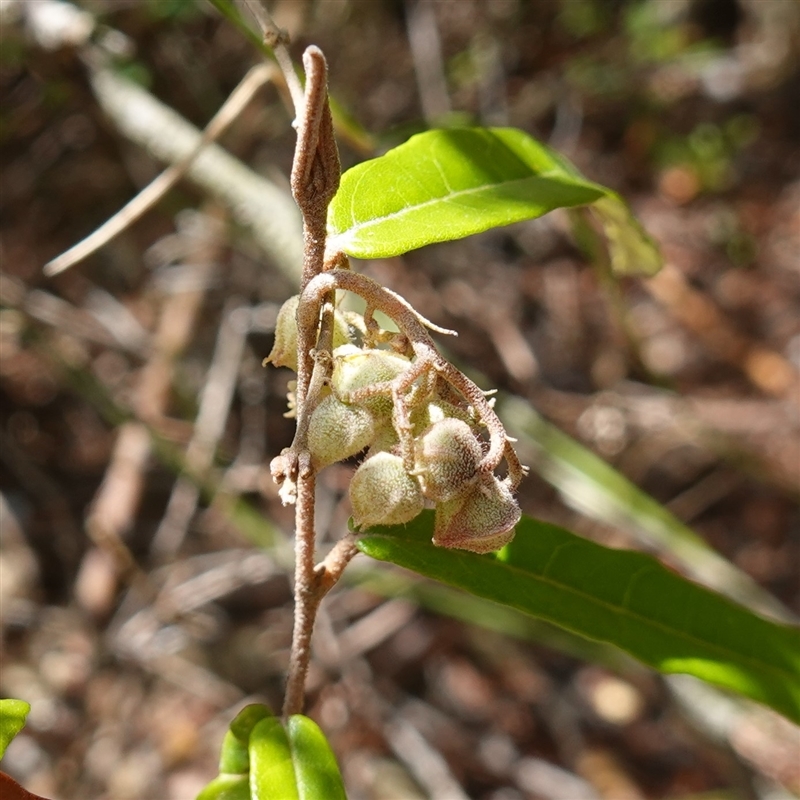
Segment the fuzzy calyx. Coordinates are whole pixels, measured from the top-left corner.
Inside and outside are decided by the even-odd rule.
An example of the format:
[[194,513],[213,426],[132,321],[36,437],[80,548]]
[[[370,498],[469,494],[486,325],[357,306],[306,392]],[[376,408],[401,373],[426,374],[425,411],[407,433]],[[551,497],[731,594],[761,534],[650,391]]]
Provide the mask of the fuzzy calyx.
[[352,477],[349,489],[354,521],[358,527],[400,524],[409,522],[423,510],[424,500],[417,482],[404,470],[402,458],[389,452],[379,452],[364,461]]
[[415,473],[419,480],[424,495],[435,502],[445,502],[464,492],[467,487],[476,477],[477,469],[483,454],[481,444],[469,426],[461,420],[452,418],[445,418],[430,426],[415,442]]
[[361,451],[373,440],[375,432],[374,418],[366,408],[343,403],[333,395],[327,395],[311,413],[308,431],[307,444],[316,468],[320,469],[330,464],[347,459]]
[[442,547],[463,549],[478,553],[486,553],[499,549],[514,537],[514,528],[521,516],[520,508],[507,485],[492,474],[472,487],[464,494],[438,505],[436,509],[433,543]]

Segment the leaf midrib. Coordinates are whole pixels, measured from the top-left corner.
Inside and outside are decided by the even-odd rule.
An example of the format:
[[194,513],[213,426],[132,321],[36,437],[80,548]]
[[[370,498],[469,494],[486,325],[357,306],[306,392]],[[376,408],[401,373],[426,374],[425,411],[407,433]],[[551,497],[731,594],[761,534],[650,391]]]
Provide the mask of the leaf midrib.
[[[733,655],[739,660],[780,676],[784,679],[797,678],[796,674],[785,668],[761,661],[756,657],[728,649],[723,646],[698,637],[642,615],[624,607],[596,597],[567,584],[559,582],[549,577],[528,571],[507,562],[496,562],[503,565],[515,573],[533,578],[553,587],[558,588],[596,605],[646,624],[696,645],[700,645],[729,657]],[[372,533],[369,538],[383,539],[392,542],[392,537]],[[526,610],[515,604],[501,603],[524,611]],[[490,597],[486,597],[494,602],[501,602]],[[564,627],[570,627],[569,624],[559,623]],[[573,631],[578,632],[576,628],[572,627]]]
[[[355,214],[351,198],[350,216],[353,223],[343,231],[335,234],[330,238],[334,241],[346,238],[353,239],[355,235],[363,230],[386,222],[439,203],[449,202],[464,196],[473,195],[491,188],[502,186],[510,186],[535,179],[564,178],[564,182],[576,187],[587,188],[596,188],[590,182],[577,180],[571,176],[565,176],[559,169],[552,169],[544,172],[506,181],[500,181],[457,191],[435,197],[417,204],[409,205],[397,211],[359,223],[355,223]],[[357,184],[352,191],[352,197],[355,199]],[[359,179],[359,184],[367,173],[366,169]],[[598,187],[597,192],[602,193]]]

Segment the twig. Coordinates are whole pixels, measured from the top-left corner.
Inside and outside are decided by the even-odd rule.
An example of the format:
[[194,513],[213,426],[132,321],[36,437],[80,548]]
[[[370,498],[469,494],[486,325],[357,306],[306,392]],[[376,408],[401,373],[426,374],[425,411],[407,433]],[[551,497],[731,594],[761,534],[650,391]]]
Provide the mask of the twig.
[[283,712],[285,718],[302,711],[304,698],[305,684],[311,656],[310,646],[316,612],[322,598],[316,590],[314,578],[315,529],[314,522],[314,510],[316,475],[310,470],[305,474],[300,474],[297,480],[297,498],[295,520],[295,606],[292,645]]
[[[287,485],[296,485],[295,550],[295,614],[291,655],[283,713],[285,717],[302,711],[305,685],[310,659],[310,644],[316,612],[325,591],[314,565],[315,537],[314,506],[316,480],[310,457],[302,442],[302,424],[308,417],[307,392],[312,379],[311,350],[319,333],[320,343],[330,345],[332,313],[325,313],[321,332],[319,314],[304,328],[299,326],[298,343],[298,376],[297,395],[298,431],[288,456],[280,462],[285,468],[282,476],[272,471],[277,480],[288,479]],[[339,186],[340,169],[327,95],[327,66],[322,52],[317,47],[309,47],[304,54],[306,85],[303,113],[299,120],[298,140],[292,172],[292,192],[303,216],[304,245],[302,286],[306,286],[324,268],[327,207]],[[318,361],[317,374],[325,366]]]
[[44,273],[50,277],[56,275],[75,265],[101,248],[138,219],[158,202],[187,172],[197,157],[207,145],[219,138],[253,98],[258,90],[268,82],[275,80],[277,72],[273,65],[261,64],[250,70],[205,128],[199,141],[187,155],[163,172],[121,209],[87,237],[44,266]]
[[[188,167],[187,176],[228,207],[236,221],[249,228],[255,241],[293,284],[299,281],[299,265],[302,258],[299,215],[295,204],[287,192],[253,171],[218,145],[212,142],[205,147]],[[100,105],[122,134],[145,148],[155,157],[169,163],[176,163],[187,157],[197,146],[201,138],[201,132],[138,85],[103,67],[92,67],[91,83]]]
[[290,40],[287,32],[276,25],[269,12],[265,0],[244,0],[244,4],[248,8],[261,30],[264,42],[268,46],[273,50],[276,60],[282,71],[294,105],[296,115],[299,119],[305,104],[303,88],[296,73],[287,47]]

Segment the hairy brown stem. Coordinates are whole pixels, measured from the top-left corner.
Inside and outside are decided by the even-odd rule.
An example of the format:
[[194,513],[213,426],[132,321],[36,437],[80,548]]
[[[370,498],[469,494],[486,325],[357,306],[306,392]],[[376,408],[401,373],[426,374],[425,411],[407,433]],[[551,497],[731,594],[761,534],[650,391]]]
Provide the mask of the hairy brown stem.
[[295,578],[295,607],[293,636],[283,713],[284,718],[302,712],[303,706],[305,681],[307,676],[311,653],[311,638],[317,609],[321,599],[315,589],[314,569],[315,565],[314,508],[316,479],[313,470],[309,470],[307,475],[299,475],[296,509]]
[[[298,425],[293,445],[272,463],[272,471],[278,480],[296,481],[295,612],[292,647],[283,712],[285,718],[303,711],[304,689],[311,656],[311,637],[319,604],[331,584],[321,582],[321,573],[315,570],[315,473],[305,442],[309,416],[317,402],[330,364],[333,318],[333,292],[322,297],[314,317],[298,323],[298,377],[296,399]],[[306,72],[306,84],[303,109],[299,121],[298,138],[291,178],[292,193],[303,215],[304,254],[301,287],[305,287],[324,267],[327,208],[339,185],[340,168],[327,94],[327,66],[322,52],[312,45],[304,54],[303,61]]]

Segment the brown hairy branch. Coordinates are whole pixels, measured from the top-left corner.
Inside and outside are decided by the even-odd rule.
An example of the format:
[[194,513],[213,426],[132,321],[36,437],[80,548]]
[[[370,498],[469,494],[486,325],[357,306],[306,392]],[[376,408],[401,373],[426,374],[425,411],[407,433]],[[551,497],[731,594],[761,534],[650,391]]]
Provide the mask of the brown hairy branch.
[[[312,384],[318,397],[327,365],[323,358],[313,360],[312,351],[319,338],[320,352],[330,352],[332,341],[332,302],[323,314],[320,326],[320,312],[333,295],[321,298],[316,317],[298,331],[298,365],[297,402],[298,429],[292,447],[272,462],[271,469],[276,481],[284,483],[284,499],[296,491],[295,592],[295,614],[292,646],[283,715],[287,717],[302,711],[305,684],[310,658],[310,645],[316,613],[325,591],[315,570],[315,524],[314,520],[315,474],[303,440],[310,411],[308,402],[309,388]],[[339,187],[340,168],[327,94],[327,66],[322,52],[314,46],[307,48],[303,58],[306,75],[306,87],[302,115],[298,114],[299,129],[291,180],[292,191],[303,217],[304,253],[301,285],[305,286],[324,269],[327,207]]]

